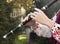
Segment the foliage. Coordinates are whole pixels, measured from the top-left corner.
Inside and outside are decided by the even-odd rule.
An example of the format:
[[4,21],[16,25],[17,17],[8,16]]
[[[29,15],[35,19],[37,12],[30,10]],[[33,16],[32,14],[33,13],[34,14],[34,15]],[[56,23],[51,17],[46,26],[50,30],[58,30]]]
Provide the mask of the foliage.
[[[0,43],[3,44],[11,44],[15,37],[13,36],[14,37],[9,37],[9,39],[5,39],[7,40],[3,39],[3,35],[7,33],[7,32],[15,27],[19,22],[18,20],[20,19],[15,18],[17,19],[10,18],[10,14],[13,8],[12,9],[13,3],[11,2],[12,3],[7,3],[6,0],[0,0]],[[9,41],[10,41],[10,42],[9,43]]]
[[[9,35],[6,39],[3,39],[3,35],[10,31],[12,29],[16,27],[20,22],[19,18],[20,19],[19,17],[13,18],[10,17],[10,13],[14,10],[12,9],[18,7],[19,9],[19,4],[23,5],[26,9],[29,7],[26,8],[27,5],[25,3],[29,3],[30,4],[32,2],[30,2],[27,0],[28,1],[26,2],[26,0],[22,0],[18,1],[20,0],[15,0],[9,3],[6,2],[6,0],[0,0],[0,43],[3,44],[13,44],[13,42],[18,35],[22,33],[19,32],[23,31],[20,29],[24,29],[22,28],[19,29],[21,30],[16,30],[14,34]],[[22,2],[21,3],[21,1],[22,1]],[[15,5],[16,4],[18,5]],[[24,6],[24,4],[25,4],[25,5]],[[31,5],[32,5],[33,4],[31,4]],[[30,5],[29,6],[30,8]],[[12,36],[13,36],[13,37],[12,38]]]

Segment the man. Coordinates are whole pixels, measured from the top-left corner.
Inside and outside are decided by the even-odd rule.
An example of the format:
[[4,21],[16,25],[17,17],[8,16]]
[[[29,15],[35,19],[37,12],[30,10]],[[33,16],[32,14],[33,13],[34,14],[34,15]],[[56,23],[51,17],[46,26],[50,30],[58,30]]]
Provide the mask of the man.
[[[33,28],[34,32],[36,32],[37,35],[39,36],[43,36],[44,37],[42,33],[40,33],[40,29],[38,28],[39,27],[39,23],[44,24],[44,25],[48,26],[52,33],[52,34],[55,40],[59,42],[55,42],[54,44],[60,44],[60,39],[59,39],[60,37],[59,37],[60,36],[59,33],[60,33],[59,28],[58,28],[60,26],[59,24],[55,24],[58,23],[60,21],[60,12],[58,12],[58,15],[57,14],[56,23],[47,17],[45,14],[45,13],[40,10],[40,9],[35,8],[36,11],[34,12],[29,14],[33,21],[35,21],[35,23],[32,25],[32,28]],[[44,31],[41,31],[44,32]],[[28,17],[27,18],[28,19]],[[30,23],[32,23],[30,22]],[[28,24],[29,25],[29,23]],[[31,25],[30,25],[31,26]],[[40,25],[41,26],[41,25]],[[56,26],[57,26],[57,27]],[[52,27],[52,28],[51,28]],[[50,28],[51,28],[51,29]],[[52,30],[51,30],[52,29]],[[39,30],[39,31],[38,31]],[[39,33],[38,32],[39,32]],[[38,33],[38,34],[37,33]],[[44,34],[45,35],[45,34]],[[50,34],[51,35],[51,34]],[[49,35],[48,35],[49,36]],[[58,36],[57,36],[58,35]],[[47,37],[47,36],[46,37]],[[52,36],[51,37],[52,37]]]

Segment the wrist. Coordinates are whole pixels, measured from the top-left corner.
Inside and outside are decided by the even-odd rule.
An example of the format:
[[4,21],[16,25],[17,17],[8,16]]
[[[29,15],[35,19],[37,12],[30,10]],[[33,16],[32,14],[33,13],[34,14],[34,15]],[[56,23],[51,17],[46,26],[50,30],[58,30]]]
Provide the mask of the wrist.
[[49,19],[47,23],[45,24],[48,25],[49,27],[53,27],[52,26],[55,22],[50,19]]

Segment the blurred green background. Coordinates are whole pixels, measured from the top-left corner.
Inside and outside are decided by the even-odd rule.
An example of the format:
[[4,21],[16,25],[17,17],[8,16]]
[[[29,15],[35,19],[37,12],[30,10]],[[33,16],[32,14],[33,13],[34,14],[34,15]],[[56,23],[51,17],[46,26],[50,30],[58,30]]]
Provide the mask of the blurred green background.
[[[4,37],[1,37],[12,29],[16,27],[21,21],[21,19],[25,17],[27,12],[33,7],[37,6],[32,3],[33,0],[0,0],[0,44],[27,44],[26,39],[26,34],[22,32],[25,32],[25,28],[27,27],[22,27],[14,32],[14,33],[10,35],[5,39],[2,38]],[[58,1],[45,11],[45,12],[50,19],[60,8],[60,0],[58,0]],[[50,39],[46,38],[38,37],[36,43],[39,44],[52,44],[51,41],[48,40]],[[36,0],[37,2],[36,3],[39,9],[40,8],[42,7],[51,1],[53,0]],[[24,10],[22,13],[22,8]],[[32,42],[32,44],[33,44],[33,43]]]

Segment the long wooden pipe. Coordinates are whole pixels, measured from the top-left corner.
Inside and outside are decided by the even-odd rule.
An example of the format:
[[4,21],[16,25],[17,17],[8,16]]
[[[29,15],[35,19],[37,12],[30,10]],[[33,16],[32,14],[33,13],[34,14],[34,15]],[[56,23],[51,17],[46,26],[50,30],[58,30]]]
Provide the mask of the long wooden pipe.
[[[2,38],[5,38],[6,39],[8,35],[12,33],[16,30],[20,28],[22,26],[29,22],[32,18],[29,18],[28,21],[23,22],[21,23],[15,28],[6,34],[2,36],[4,37]],[[52,0],[52,1],[41,8],[41,10],[45,11],[45,10],[55,3],[55,2],[59,0]],[[35,9],[31,10],[34,11],[34,10]]]

